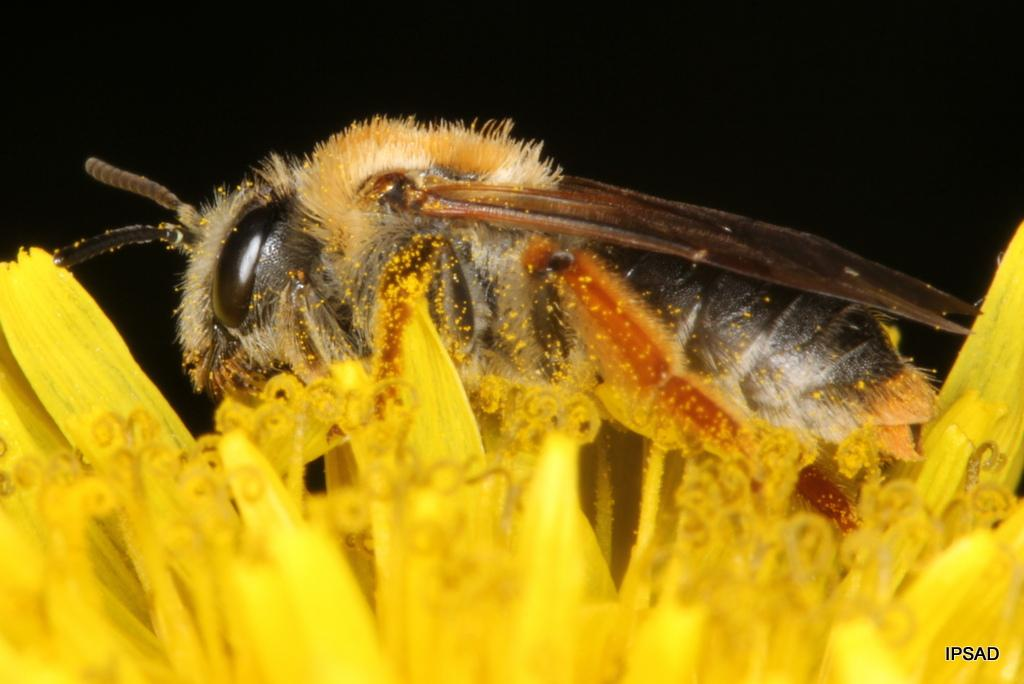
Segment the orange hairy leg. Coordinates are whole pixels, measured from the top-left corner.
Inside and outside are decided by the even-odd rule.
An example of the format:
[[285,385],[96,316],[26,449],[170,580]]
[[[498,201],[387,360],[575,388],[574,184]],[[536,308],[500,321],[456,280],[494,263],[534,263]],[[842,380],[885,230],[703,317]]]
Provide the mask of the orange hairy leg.
[[[381,381],[398,377],[402,371],[402,358],[401,351],[403,334],[411,318],[417,301],[427,293],[430,280],[434,272],[436,259],[443,246],[443,240],[433,236],[415,236],[409,245],[392,256],[383,271],[379,285],[379,306],[375,318],[375,350],[373,366],[373,375],[376,380]],[[387,404],[397,399],[397,388],[388,386],[378,397],[376,409],[379,415],[384,413]]]
[[852,531],[859,526],[860,519],[851,501],[839,486],[820,468],[815,465],[805,466],[800,472],[796,485],[797,492],[817,510],[833,520],[838,527],[844,532]]
[[917,449],[910,425],[924,424],[933,417],[935,405],[934,391],[921,373],[906,369],[895,376],[884,381],[879,387],[876,400],[869,405],[863,418],[864,422],[877,425],[879,444],[883,451],[899,460],[916,461],[923,458]]
[[[531,273],[554,273],[575,301],[582,335],[607,378],[645,400],[654,402],[656,409],[673,419],[686,435],[696,437],[704,445],[741,453],[749,451],[750,445],[744,443],[740,418],[699,379],[683,370],[678,343],[665,332],[660,321],[620,278],[601,263],[598,258],[583,250],[560,252],[552,242],[538,237],[530,243],[523,257],[524,266]],[[857,528],[858,520],[854,505],[839,486],[820,468],[811,464],[800,471],[796,488],[798,493],[845,532]]]
[[687,435],[699,439],[703,444],[731,451],[742,450],[739,441],[740,420],[701,380],[683,371],[677,343],[663,330],[663,325],[631,292],[628,286],[594,256],[583,250],[576,250],[571,253],[559,252],[552,242],[539,238],[532,241],[523,255],[523,264],[530,273],[553,272],[574,300],[581,334],[607,380],[646,401],[651,401],[656,409],[672,418]]

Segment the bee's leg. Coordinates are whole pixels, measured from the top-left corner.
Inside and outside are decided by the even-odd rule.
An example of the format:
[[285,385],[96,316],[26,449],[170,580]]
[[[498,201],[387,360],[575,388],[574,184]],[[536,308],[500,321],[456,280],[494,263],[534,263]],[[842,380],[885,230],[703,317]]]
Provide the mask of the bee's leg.
[[860,519],[851,500],[833,478],[821,468],[813,464],[803,468],[799,473],[796,485],[796,491],[819,512],[833,520],[840,530],[847,532],[854,530],[859,526]]
[[655,410],[674,419],[686,436],[696,438],[709,448],[740,452],[740,422],[735,411],[731,409],[699,378],[685,371],[682,364],[680,345],[664,330],[664,326],[632,292],[628,285],[586,250],[559,251],[553,243],[542,238],[531,241],[523,257],[524,266],[532,275],[552,274],[569,295],[568,300],[580,333],[606,381],[645,401],[651,401]]
[[[699,378],[683,370],[679,344],[664,331],[661,322],[621,279],[585,250],[561,251],[550,241],[537,237],[524,252],[523,262],[529,273],[554,274],[575,303],[575,320],[579,322],[580,332],[605,377],[643,399],[654,403],[656,410],[673,418],[684,432],[714,450],[748,453],[752,446],[745,443],[738,412],[730,407]],[[798,478],[796,491],[821,513],[830,518],[845,532],[856,528],[858,521],[854,506],[838,484],[821,469],[813,465],[803,469]]]
[[[378,288],[378,307],[375,313],[374,326],[374,342],[373,375],[376,380],[381,381],[399,377],[402,371],[402,342],[404,332],[413,315],[418,300],[426,295],[436,270],[437,258],[445,243],[440,237],[429,235],[417,235],[409,243],[390,258],[382,273]],[[377,410],[380,415],[384,413],[386,404],[397,398],[397,389],[391,386],[378,397]]]
[[886,454],[900,461],[920,461],[923,457],[918,449],[912,426],[924,424],[934,416],[935,406],[935,392],[927,379],[920,371],[908,367],[892,377],[874,386],[873,398],[867,403],[862,421],[876,425],[879,445]]

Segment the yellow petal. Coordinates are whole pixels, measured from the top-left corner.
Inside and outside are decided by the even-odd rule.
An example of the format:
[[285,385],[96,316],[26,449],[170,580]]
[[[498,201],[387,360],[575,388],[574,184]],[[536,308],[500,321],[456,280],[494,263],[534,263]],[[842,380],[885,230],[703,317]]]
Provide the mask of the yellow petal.
[[20,253],[17,264],[6,264],[0,275],[0,322],[12,352],[40,401],[69,440],[76,443],[83,436],[71,434],[73,419],[94,412],[99,406],[124,417],[139,407],[153,416],[176,446],[185,448],[193,443],[191,435],[160,393],[135,362],[123,341],[91,297],[79,286],[69,272],[54,265],[51,256],[40,249]]
[[36,455],[51,454],[68,446],[54,421],[40,402],[14,357],[5,337],[0,335],[0,438],[2,442],[2,455],[6,461],[27,454]]
[[899,684],[907,681],[907,675],[900,667],[893,651],[885,641],[874,624],[862,617],[835,625],[833,629],[829,645],[827,669],[829,677],[825,680],[837,684],[858,684],[862,682],[870,682],[874,684]]
[[0,638],[0,681],[9,682],[17,682],[27,684],[75,684],[81,680],[70,671],[63,669],[51,660],[32,656],[16,649],[4,639]]
[[300,517],[282,482],[268,461],[241,430],[235,430],[223,436],[218,446],[229,486],[244,521],[249,528],[259,535],[280,527],[293,527]]
[[573,677],[574,653],[577,640],[586,636],[579,634],[580,602],[584,590],[585,570],[580,534],[577,483],[578,460],[577,446],[565,436],[554,434],[548,437],[524,503],[524,511],[517,552],[522,595],[515,613],[510,643],[506,645],[507,668],[512,680],[531,681],[542,673],[547,681],[571,681]]
[[[982,307],[982,313],[975,323],[938,398],[940,418],[934,425],[941,430],[947,430],[941,417],[974,391],[978,400],[971,408],[971,412],[984,412],[985,416],[961,415],[966,421],[976,424],[990,419],[991,428],[978,435],[965,428],[962,433],[977,447],[983,441],[993,440],[1004,460],[1000,467],[980,472],[981,480],[1013,487],[1020,478],[1024,462],[1022,443],[1024,436],[1024,393],[1021,388],[1024,375],[1024,338],[1021,334],[1021,316],[1024,311],[1024,224],[1022,224],[1005,253]],[[961,460],[963,447],[955,434],[948,442],[942,439],[933,440],[925,452],[929,461]]]
[[[496,536],[504,500],[505,480],[494,477],[476,478],[471,486],[466,481],[484,470],[483,446],[474,415],[457,371],[435,329],[424,299],[418,298],[411,304],[411,316],[401,332],[399,377],[377,386],[378,396],[393,386],[404,405],[388,404],[388,418],[379,427],[390,428],[396,449],[402,454],[401,459],[382,458],[379,453],[381,437],[371,441],[366,433],[352,435],[352,449],[365,479],[381,480],[397,490],[385,498],[376,497],[371,506],[374,551],[377,569],[378,610],[385,642],[391,652],[400,653],[399,669],[416,682],[455,678],[467,659],[460,644],[452,645],[448,636],[453,632],[437,609],[439,572],[435,549],[448,543],[447,538],[457,534],[461,542],[487,548]],[[404,423],[394,409],[407,410],[411,402],[413,410]],[[453,654],[446,668],[438,658],[440,652]],[[424,483],[417,487],[402,483],[410,479]]]
[[67,451],[70,447],[60,431],[38,399],[14,358],[4,336],[0,333],[0,464],[4,465],[0,473],[0,489],[6,494],[0,497],[0,507],[19,522],[26,529],[31,529],[40,542],[47,536],[36,505],[37,486],[42,478],[42,469],[46,458],[60,451]]
[[233,615],[238,622],[244,655],[255,660],[262,680],[268,684],[302,682],[385,682],[389,680],[377,643],[373,621],[356,583],[334,545],[326,538],[311,530],[302,528],[278,529],[269,536],[266,559],[237,563],[233,575]]
[[416,445],[423,464],[442,462],[480,465],[483,461],[483,447],[474,415],[457,371],[436,331],[428,313],[426,301],[421,298],[414,307],[414,313],[402,340],[403,367],[401,380],[415,392],[417,410],[408,440],[409,444]]
[[[960,539],[929,564],[903,595],[901,603],[906,607],[906,640],[898,651],[899,660],[909,671],[922,672],[922,681],[935,681],[952,676],[952,668],[963,668],[965,664],[952,665],[943,659],[944,646],[995,646],[1001,649],[1005,662],[1019,663],[1020,653],[1012,653],[1013,624],[1007,618],[1014,619],[1019,629],[1020,557],[1015,558],[997,543],[992,531],[983,530]],[[996,664],[966,663],[973,667],[996,667]],[[1020,639],[1014,639],[1019,650]]]
[[706,618],[705,612],[700,608],[683,608],[667,602],[652,612],[639,628],[627,660],[626,684],[668,683],[698,680],[697,668],[702,651],[703,629]]
[[906,475],[918,470],[916,486],[927,509],[934,513],[941,512],[944,508],[963,487],[969,461],[978,452],[978,447],[994,436],[999,425],[1007,416],[1007,405],[986,401],[976,389],[968,389],[930,425],[923,441],[923,449],[928,458],[923,464],[901,464],[900,473]]

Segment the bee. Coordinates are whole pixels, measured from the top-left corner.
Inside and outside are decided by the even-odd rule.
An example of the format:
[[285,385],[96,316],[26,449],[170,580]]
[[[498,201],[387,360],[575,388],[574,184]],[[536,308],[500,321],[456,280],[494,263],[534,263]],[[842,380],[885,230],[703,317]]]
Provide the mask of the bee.
[[[947,314],[975,315],[976,308],[899,272],[871,262],[819,237],[722,211],[671,201],[568,175],[542,155],[540,143],[515,140],[508,122],[472,126],[376,118],[352,125],[299,160],[270,154],[236,189],[217,191],[214,201],[197,209],[155,182],[90,158],[85,170],[101,182],[148,198],[176,213],[176,222],[118,228],[60,250],[55,259],[68,267],[130,243],[164,242],[188,256],[177,328],[186,368],[196,389],[215,395],[254,392],[271,374],[288,369],[307,382],[323,375],[334,360],[377,358],[382,375],[400,362],[391,349],[404,317],[383,292],[408,277],[422,281],[432,317],[468,388],[490,373],[528,384],[575,383],[590,390],[601,381],[663,407],[690,433],[706,441],[728,442],[753,417],[835,443],[866,422],[877,426],[883,448],[895,458],[917,458],[911,428],[932,416],[934,393],[926,377],[898,354],[881,322],[889,314],[955,333],[967,332]],[[826,491],[818,505],[827,508],[834,493]]]

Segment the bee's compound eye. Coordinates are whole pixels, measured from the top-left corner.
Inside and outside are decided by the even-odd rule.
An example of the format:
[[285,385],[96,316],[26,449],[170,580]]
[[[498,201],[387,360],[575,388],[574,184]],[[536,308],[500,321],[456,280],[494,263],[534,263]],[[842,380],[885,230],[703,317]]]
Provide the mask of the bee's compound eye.
[[253,291],[257,266],[265,243],[281,216],[282,210],[280,204],[273,203],[253,209],[245,214],[228,237],[221,251],[214,275],[212,290],[212,301],[214,313],[218,320],[228,328],[240,328],[248,311]]

